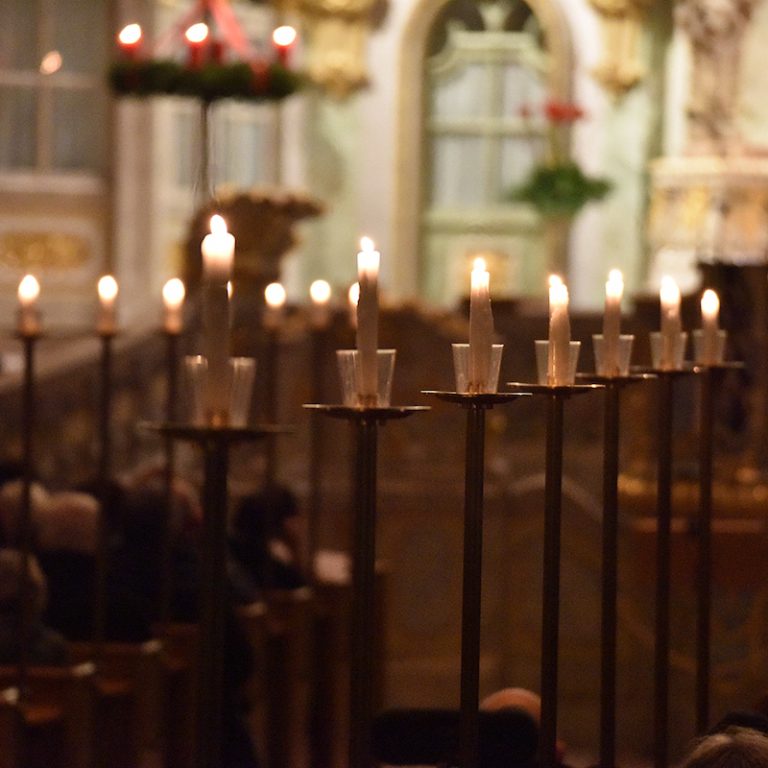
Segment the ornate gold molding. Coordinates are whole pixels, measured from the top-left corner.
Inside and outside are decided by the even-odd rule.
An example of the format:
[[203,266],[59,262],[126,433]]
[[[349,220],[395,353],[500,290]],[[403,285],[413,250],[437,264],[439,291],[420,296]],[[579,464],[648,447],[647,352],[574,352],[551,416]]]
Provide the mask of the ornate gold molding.
[[603,58],[593,72],[594,77],[610,92],[617,96],[622,96],[644,78],[646,71],[640,59],[640,38],[644,21],[648,11],[654,4],[656,0],[588,0],[601,19],[604,48]]
[[91,250],[87,241],[83,238],[72,234],[56,233],[7,232],[0,235],[0,265],[15,269],[37,269],[44,268],[67,269],[76,269],[83,266],[89,260]]

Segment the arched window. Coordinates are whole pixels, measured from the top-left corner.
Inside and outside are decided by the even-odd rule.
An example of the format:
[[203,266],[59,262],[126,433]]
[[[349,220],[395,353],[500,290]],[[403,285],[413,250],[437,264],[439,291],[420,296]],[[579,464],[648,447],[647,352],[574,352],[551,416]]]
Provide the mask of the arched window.
[[[451,0],[426,4],[411,22],[412,33],[422,35],[423,42],[418,51],[404,52],[404,71],[415,80],[402,83],[412,107],[404,107],[400,199],[403,205],[415,205],[415,217],[401,210],[402,247],[417,260],[416,275],[421,295],[437,303],[452,303],[467,290],[471,259],[480,251],[487,256],[493,276],[495,295],[541,292],[545,262],[540,221],[524,206],[508,201],[509,191],[523,180],[542,153],[545,125],[534,115],[548,97],[569,97],[571,61],[567,32],[554,3],[529,0]],[[419,168],[417,175],[406,170]]]

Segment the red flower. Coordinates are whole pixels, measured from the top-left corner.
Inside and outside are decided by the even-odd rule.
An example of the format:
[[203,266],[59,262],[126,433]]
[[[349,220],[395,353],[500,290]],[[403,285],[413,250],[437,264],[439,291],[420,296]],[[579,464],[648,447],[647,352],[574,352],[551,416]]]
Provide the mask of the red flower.
[[585,113],[582,108],[573,103],[554,100],[548,100],[544,106],[544,111],[547,118],[550,122],[557,123],[571,123],[583,117]]

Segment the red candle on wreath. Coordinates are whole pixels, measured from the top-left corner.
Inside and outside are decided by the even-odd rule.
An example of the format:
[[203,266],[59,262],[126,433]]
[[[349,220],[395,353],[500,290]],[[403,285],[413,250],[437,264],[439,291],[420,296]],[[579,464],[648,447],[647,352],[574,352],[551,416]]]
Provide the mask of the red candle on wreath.
[[137,60],[142,38],[142,31],[140,25],[136,23],[132,23],[125,26],[118,34],[118,43],[125,59],[130,61]]
[[198,69],[203,65],[209,37],[209,28],[205,23],[200,22],[190,26],[185,33],[189,51],[189,67],[192,69]]
[[272,38],[278,61],[285,67],[289,66],[290,62],[290,54],[297,38],[297,32],[292,26],[284,25],[276,28],[273,32]]

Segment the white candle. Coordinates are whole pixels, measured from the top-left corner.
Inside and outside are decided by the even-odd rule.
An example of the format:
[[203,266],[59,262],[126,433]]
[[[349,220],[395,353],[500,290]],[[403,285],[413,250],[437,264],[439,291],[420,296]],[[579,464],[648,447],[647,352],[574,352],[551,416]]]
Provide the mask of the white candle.
[[347,294],[348,300],[350,319],[350,323],[353,328],[357,329],[357,311],[360,293],[360,286],[359,282],[355,282],[350,287]]
[[105,275],[100,278],[97,288],[99,299],[99,312],[97,320],[97,332],[101,335],[110,335],[114,334],[116,329],[115,310],[115,305],[118,292],[118,284],[114,277],[110,275]]
[[282,323],[284,313],[284,309],[287,297],[285,289],[280,282],[272,282],[266,286],[264,293],[266,305],[266,310],[264,316],[264,327],[271,330],[277,330]]
[[679,287],[673,278],[669,276],[664,276],[661,281],[660,292],[660,310],[661,314],[660,325],[662,348],[661,367],[667,369],[676,367],[675,351],[678,347],[682,330],[680,311],[680,305],[681,299]]
[[357,305],[357,329],[356,336],[360,370],[360,394],[363,405],[376,405],[378,396],[378,364],[377,360],[378,338],[378,278],[380,259],[380,253],[374,249],[373,240],[364,236],[361,240],[361,250],[357,256],[358,265],[359,297]]
[[570,356],[570,324],[568,311],[569,301],[568,289],[558,275],[551,275],[549,281],[549,334],[548,357],[548,385],[553,386],[565,384],[570,380],[568,376]]
[[714,364],[718,362],[719,310],[720,306],[719,297],[715,291],[708,289],[703,292],[701,300],[702,336],[702,362],[706,364]]
[[18,333],[23,336],[35,336],[39,334],[41,327],[40,318],[37,306],[37,302],[40,292],[40,286],[38,281],[32,274],[27,274],[21,280],[18,287],[19,310],[18,315]]
[[325,280],[319,279],[312,282],[309,291],[312,304],[312,310],[310,316],[311,325],[318,329],[325,327],[329,321],[329,303],[331,296],[331,285]]
[[210,219],[211,233],[204,238],[201,245],[204,269],[203,300],[203,344],[207,365],[204,396],[207,423],[217,426],[227,424],[229,416],[229,393],[230,371],[229,367],[230,331],[230,312],[228,282],[232,272],[236,239],[227,231],[226,223],[221,216],[215,215]]
[[178,278],[172,278],[167,281],[163,287],[162,291],[164,306],[164,329],[167,334],[180,334],[183,325],[182,316],[182,312],[185,295],[185,287],[183,282]]
[[489,287],[490,279],[485,260],[481,257],[477,257],[474,261],[471,273],[470,288],[469,349],[470,364],[469,379],[469,393],[476,394],[485,391],[490,369],[493,329],[493,321]]
[[613,376],[617,375],[619,371],[619,362],[618,358],[621,327],[621,304],[624,288],[623,277],[621,271],[615,269],[610,271],[605,291],[605,305],[603,323],[603,371],[606,375]]

